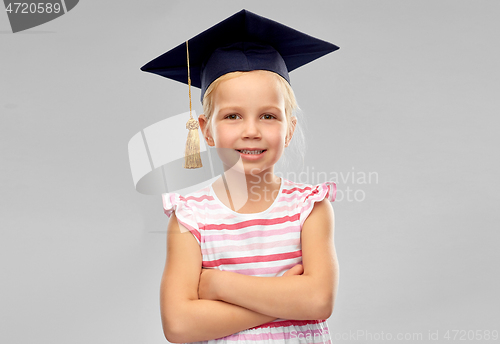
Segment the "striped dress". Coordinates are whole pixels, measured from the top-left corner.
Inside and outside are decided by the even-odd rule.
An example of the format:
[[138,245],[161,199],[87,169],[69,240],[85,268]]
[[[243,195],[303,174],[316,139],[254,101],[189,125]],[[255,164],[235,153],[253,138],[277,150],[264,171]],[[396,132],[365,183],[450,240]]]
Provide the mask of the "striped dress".
[[[336,185],[333,181],[314,185],[291,182],[281,177],[281,184],[278,196],[267,210],[259,213],[243,214],[235,212],[227,207],[217,198],[211,185],[184,197],[176,193],[166,193],[162,195],[164,211],[169,217],[174,210],[178,221],[192,233],[201,247],[203,267],[220,269],[253,276],[280,276],[293,266],[302,262],[301,239],[301,229],[304,222],[313,209],[314,203],[323,200],[326,196],[332,203],[335,199]],[[221,338],[196,343],[214,344],[219,343],[250,343],[255,344],[274,343],[330,343],[331,341],[326,320],[302,320],[276,319],[276,320]]]

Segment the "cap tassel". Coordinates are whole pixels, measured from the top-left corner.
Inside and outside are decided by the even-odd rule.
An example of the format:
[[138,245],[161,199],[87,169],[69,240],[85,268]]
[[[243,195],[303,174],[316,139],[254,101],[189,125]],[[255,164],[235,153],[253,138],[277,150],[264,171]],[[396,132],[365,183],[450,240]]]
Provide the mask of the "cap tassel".
[[190,118],[186,124],[186,128],[189,130],[186,144],[185,153],[185,157],[184,168],[189,169],[199,168],[203,167],[200,154],[200,140],[198,131],[199,125],[198,121],[192,117],[191,90],[191,82],[190,75],[189,58],[188,41],[186,41],[187,54],[188,74],[189,101],[190,109]]
[[185,155],[185,159],[184,168],[198,168],[202,167],[202,163],[200,153],[200,142],[198,130],[199,126],[198,122],[194,118],[190,118],[187,123],[186,127],[189,131],[186,144]]

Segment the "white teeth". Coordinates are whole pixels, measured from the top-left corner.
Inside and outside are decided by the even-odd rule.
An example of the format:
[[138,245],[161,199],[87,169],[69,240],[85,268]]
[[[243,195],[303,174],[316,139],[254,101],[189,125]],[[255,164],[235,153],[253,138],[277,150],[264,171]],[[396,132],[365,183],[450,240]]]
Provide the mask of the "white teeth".
[[262,150],[257,150],[253,151],[247,150],[240,150],[241,153],[246,154],[260,154],[264,151]]

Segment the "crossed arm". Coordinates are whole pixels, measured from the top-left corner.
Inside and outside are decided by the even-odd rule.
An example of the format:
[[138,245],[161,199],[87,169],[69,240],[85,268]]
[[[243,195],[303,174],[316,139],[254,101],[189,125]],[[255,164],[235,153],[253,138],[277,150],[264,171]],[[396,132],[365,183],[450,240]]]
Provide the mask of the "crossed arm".
[[334,218],[332,206],[328,200],[316,203],[311,213],[303,225],[301,236],[303,273],[299,275],[290,270],[282,277],[262,277],[250,276],[214,269],[201,269],[201,251],[193,236],[180,231],[179,225],[174,215],[170,218],[167,234],[167,261],[162,279],[160,295],[162,323],[166,338],[171,342],[188,342],[206,340],[224,337],[280,318],[301,320],[318,319],[327,319],[332,312],[338,284],[338,264],[333,241]]

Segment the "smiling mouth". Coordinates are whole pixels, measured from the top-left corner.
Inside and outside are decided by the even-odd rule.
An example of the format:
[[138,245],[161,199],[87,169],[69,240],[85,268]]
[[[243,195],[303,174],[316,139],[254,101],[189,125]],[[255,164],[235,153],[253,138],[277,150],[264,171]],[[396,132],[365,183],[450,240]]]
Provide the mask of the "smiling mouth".
[[267,150],[236,150],[239,152],[245,154],[250,154],[257,155],[262,153]]

